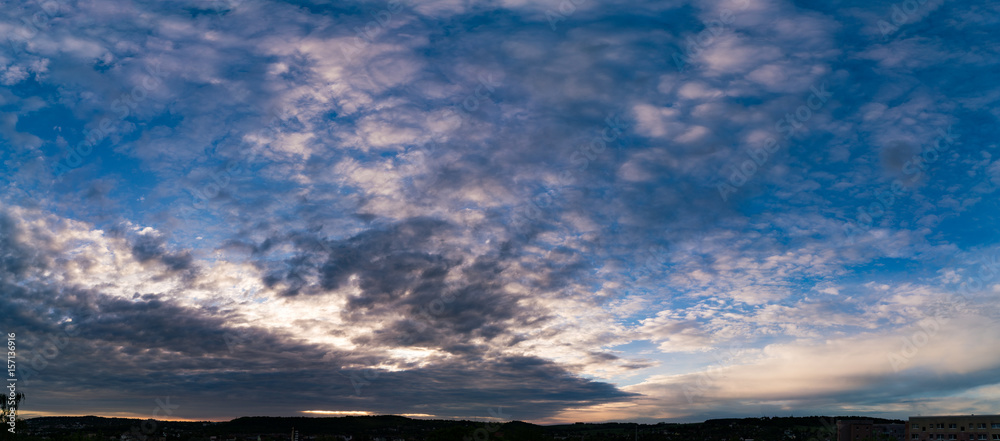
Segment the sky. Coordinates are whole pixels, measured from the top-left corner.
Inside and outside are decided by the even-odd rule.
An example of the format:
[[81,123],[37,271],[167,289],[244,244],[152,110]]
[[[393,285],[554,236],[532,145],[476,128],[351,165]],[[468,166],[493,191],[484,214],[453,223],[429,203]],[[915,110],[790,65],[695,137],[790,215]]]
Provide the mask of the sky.
[[813,2],[782,0],[399,0],[371,2],[307,0],[26,0],[3,2],[0,27],[0,332],[15,334],[18,390],[26,394],[21,416],[86,415],[225,420],[248,415],[292,416],[399,414],[419,417],[518,420],[547,424],[583,421],[696,421],[720,417],[855,415],[902,418],[920,414],[996,413],[1000,406],[1000,263],[998,126],[1000,115],[1000,3],[932,0]]

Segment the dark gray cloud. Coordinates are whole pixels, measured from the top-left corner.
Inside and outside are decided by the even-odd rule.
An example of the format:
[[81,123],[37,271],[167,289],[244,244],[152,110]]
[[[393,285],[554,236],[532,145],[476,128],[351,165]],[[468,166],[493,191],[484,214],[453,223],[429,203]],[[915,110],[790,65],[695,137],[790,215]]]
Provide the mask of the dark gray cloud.
[[131,248],[133,256],[140,262],[144,263],[154,259],[158,260],[168,267],[171,271],[181,271],[191,269],[193,264],[193,259],[189,252],[170,253],[166,249],[164,239],[150,235],[140,234],[134,240]]
[[[496,277],[495,262],[478,261],[467,272],[469,283],[456,291],[454,305],[415,332],[406,332],[402,323],[391,324],[378,338],[358,341],[360,349],[348,351],[303,342],[299,336],[252,327],[233,327],[242,320],[230,307],[188,307],[163,294],[137,292],[130,298],[116,297],[94,290],[39,281],[15,284],[30,272],[44,269],[36,253],[22,245],[29,237],[6,212],[0,219],[4,242],[1,306],[5,309],[5,325],[21,335],[22,375],[38,411],[72,413],[82,405],[96,413],[114,411],[110,402],[143,404],[142,398],[173,396],[173,402],[182,406],[174,416],[225,418],[252,414],[295,415],[302,410],[317,408],[363,408],[382,413],[427,413],[446,416],[477,416],[488,406],[501,406],[540,416],[556,414],[563,406],[594,404],[630,397],[609,384],[578,378],[559,364],[535,357],[486,354],[483,347],[461,347],[470,337],[494,338],[510,329],[496,324],[525,313],[495,291],[485,290]],[[444,261],[409,251],[432,239],[436,232],[448,231],[444,224],[417,219],[388,231],[371,232],[333,246],[324,270],[324,287],[335,290],[338,270],[360,275],[364,295],[351,300],[347,314],[410,308],[414,311],[439,293],[428,285],[440,282],[449,267]],[[347,366],[379,364],[384,348],[409,344],[424,345],[421,337],[455,356],[428,366],[412,366],[405,371],[376,373]],[[137,263],[164,258],[163,241],[141,235],[128,246]],[[57,398],[66,393],[74,397],[72,405]],[[163,271],[169,273],[177,269],[168,265]],[[414,273],[412,280],[400,275]],[[402,293],[412,289],[410,298]]]

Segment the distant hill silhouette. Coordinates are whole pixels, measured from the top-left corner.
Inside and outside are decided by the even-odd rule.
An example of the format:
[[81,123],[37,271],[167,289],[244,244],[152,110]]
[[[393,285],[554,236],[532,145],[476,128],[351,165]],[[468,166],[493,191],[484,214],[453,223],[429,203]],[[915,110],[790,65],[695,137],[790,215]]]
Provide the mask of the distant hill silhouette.
[[[698,423],[667,423],[645,424],[611,422],[550,425],[546,426],[517,421],[489,425],[483,421],[419,419],[390,415],[375,416],[309,417],[242,417],[224,422],[195,421],[191,422],[157,421],[157,435],[167,431],[174,435],[172,439],[204,441],[211,436],[263,435],[274,434],[273,440],[285,439],[294,427],[300,434],[322,440],[324,436],[351,435],[354,441],[381,438],[389,440],[396,438],[419,439],[430,441],[460,441],[486,438],[497,441],[535,441],[560,439],[607,440],[628,441],[634,439],[637,429],[641,440],[670,440],[699,441],[703,440],[734,441],[753,439],[769,441],[826,441],[833,438],[831,430],[837,419],[869,419],[879,423],[899,423],[904,421],[860,416],[810,417],[778,417],[713,419]],[[87,432],[108,436],[131,432],[146,419],[84,417],[39,417],[26,420],[25,424],[32,432],[53,435]]]

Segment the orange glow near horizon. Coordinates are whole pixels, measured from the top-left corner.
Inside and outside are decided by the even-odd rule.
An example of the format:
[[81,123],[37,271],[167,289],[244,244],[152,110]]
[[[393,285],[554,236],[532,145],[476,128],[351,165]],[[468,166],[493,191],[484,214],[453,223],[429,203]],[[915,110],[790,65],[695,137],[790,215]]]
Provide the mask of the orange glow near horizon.
[[326,415],[362,416],[369,416],[390,415],[414,418],[421,418],[436,417],[436,415],[416,413],[392,414],[377,414],[367,411],[343,411],[321,410],[306,410],[301,413],[308,413]]
[[151,418],[147,413],[146,415],[127,412],[117,412],[98,414],[93,413],[87,414],[68,414],[52,412],[36,411],[22,411],[18,409],[18,416],[25,419],[44,417],[81,417],[92,416],[106,418],[118,418],[141,419],[143,420],[152,419],[159,421],[192,422],[219,422],[230,421],[226,419],[215,420],[211,419],[195,419],[171,417],[161,417]]
[[[128,412],[95,413],[85,414],[70,414],[53,412],[37,411],[21,411],[19,410],[17,414],[19,418],[28,419],[42,417],[85,417],[89,416],[105,418],[118,418],[139,419],[144,420],[151,419],[159,421],[190,422],[225,422],[230,421],[235,418],[223,419],[202,419],[180,418],[176,417],[170,418],[164,418],[160,417],[152,418],[148,415],[139,414]],[[378,414],[368,411],[343,411],[321,410],[307,410],[300,412],[309,414],[339,416],[377,416],[382,414]],[[433,418],[437,415],[417,413],[407,413],[405,414],[383,414],[389,415],[401,416],[411,418]]]
[[300,412],[307,413],[327,415],[335,415],[358,416],[369,416],[374,415],[368,411],[341,411],[319,410],[306,410]]

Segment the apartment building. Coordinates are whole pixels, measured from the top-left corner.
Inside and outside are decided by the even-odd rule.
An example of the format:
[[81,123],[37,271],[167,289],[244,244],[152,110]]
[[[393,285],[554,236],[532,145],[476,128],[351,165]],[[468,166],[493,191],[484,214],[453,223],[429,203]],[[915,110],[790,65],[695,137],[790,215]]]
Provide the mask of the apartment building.
[[902,424],[891,424],[875,423],[871,420],[839,420],[836,422],[837,428],[837,441],[904,441],[906,432],[906,425]]
[[963,415],[961,416],[924,416],[910,417],[906,429],[906,441],[936,441],[940,440],[963,441],[1000,441],[1000,415]]
[[873,421],[869,420],[836,420],[837,432],[837,441],[873,441],[872,432]]

